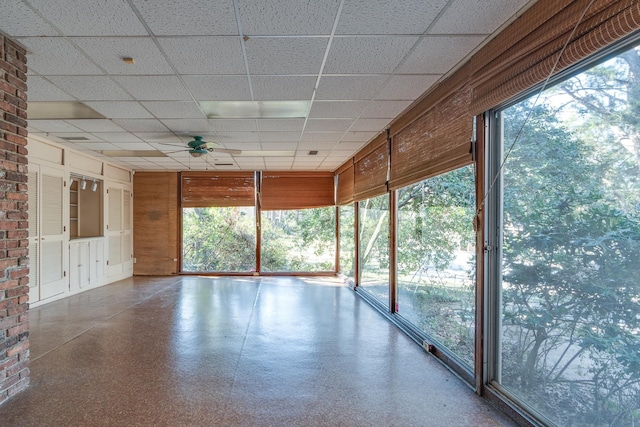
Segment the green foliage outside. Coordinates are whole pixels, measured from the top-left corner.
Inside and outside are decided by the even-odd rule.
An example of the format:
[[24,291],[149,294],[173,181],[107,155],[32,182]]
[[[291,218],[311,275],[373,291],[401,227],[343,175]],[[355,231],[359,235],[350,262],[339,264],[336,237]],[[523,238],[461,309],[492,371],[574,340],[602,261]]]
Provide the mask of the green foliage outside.
[[339,229],[340,257],[339,272],[351,280],[353,285],[355,282],[355,225],[354,204],[339,207]]
[[389,295],[389,195],[386,194],[359,202],[359,233],[360,249],[359,254],[361,275],[359,285],[373,294],[384,304],[388,305]]
[[640,58],[636,49],[563,83],[535,106],[529,100],[505,110],[504,131],[506,147],[520,135],[505,165],[503,192],[504,222],[502,306],[501,383],[556,424],[568,426],[631,426],[640,424],[640,110]]

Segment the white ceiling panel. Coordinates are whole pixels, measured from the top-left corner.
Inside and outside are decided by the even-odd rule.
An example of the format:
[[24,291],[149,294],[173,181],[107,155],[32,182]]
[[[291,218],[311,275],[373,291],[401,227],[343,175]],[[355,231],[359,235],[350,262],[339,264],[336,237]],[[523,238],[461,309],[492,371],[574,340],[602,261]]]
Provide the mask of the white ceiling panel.
[[167,126],[172,132],[187,133],[194,135],[199,135],[205,132],[210,131],[210,127],[206,119],[163,119],[162,122],[165,126]]
[[28,77],[28,101],[69,101],[74,100],[74,98],[44,78],[39,76],[34,75]]
[[103,142],[90,142],[88,143],[80,143],[74,144],[75,148],[93,150],[118,150],[117,146],[111,143]]
[[333,41],[324,72],[332,74],[353,73],[357,74],[378,73],[392,73],[419,38],[412,36],[372,36],[370,37],[337,37]]
[[82,132],[82,130],[63,121],[57,120],[29,120],[29,124],[30,128],[36,129],[43,132],[65,132],[69,133]]
[[2,12],[0,15],[0,29],[7,33],[15,37],[22,36],[54,36],[59,35],[58,31],[50,25],[44,20],[27,5],[19,1],[6,1],[2,3]]
[[187,101],[179,102],[153,101],[148,101],[141,104],[156,117],[162,119],[204,119],[204,116],[196,103]]
[[192,99],[190,95],[177,76],[118,76],[114,79],[138,100],[158,101],[162,100],[179,101]]
[[133,132],[167,132],[168,130],[159,120],[153,119],[117,119],[113,121],[120,126],[124,128]]
[[341,140],[346,142],[353,141],[367,141],[371,140],[378,135],[379,131],[368,131],[370,132],[364,131],[350,131],[345,133]]
[[132,134],[124,132],[93,132],[93,135],[105,141],[112,142],[112,143],[133,142],[141,143],[144,142]]
[[235,159],[238,165],[242,168],[246,169],[261,170],[265,168],[264,158],[260,157],[236,157]]
[[407,0],[399,1],[377,0],[345,0],[336,34],[423,34],[449,0]]
[[454,0],[451,4],[439,18],[430,29],[428,33],[437,34],[491,34],[496,30],[506,21],[515,14],[528,3],[528,0],[498,0],[490,2],[480,2],[476,0]]
[[55,1],[47,0],[28,0],[31,4],[39,10],[54,26],[65,29],[65,34],[72,36],[124,36],[147,35],[147,32],[142,24],[126,1],[83,0],[82,1],[68,0]]
[[260,132],[259,136],[260,142],[276,142],[295,141],[297,142],[300,138],[301,132]]
[[226,140],[224,144],[221,144],[226,148],[237,149],[251,151],[257,151],[262,150],[262,145],[258,142],[252,142],[242,141],[238,142],[234,141],[230,141]]
[[148,144],[147,143],[139,142],[122,142],[120,143],[114,143],[115,146],[122,150],[154,150],[154,148]]
[[[160,51],[153,40],[149,37],[124,38],[120,37],[105,37],[103,38],[74,38],[73,42],[86,53],[88,57],[110,74],[144,75],[165,74],[172,74],[173,70]],[[133,58],[135,62],[131,64],[126,63],[121,59],[126,57]]]
[[[451,69],[482,42],[486,36],[427,36],[420,41],[415,49],[407,58],[397,71],[401,73],[432,74],[443,74],[447,72]],[[432,59],[437,57],[437,61]]]
[[309,116],[311,118],[358,118],[367,105],[367,101],[315,101],[312,106]]
[[165,131],[164,132],[148,131],[135,132],[136,136],[145,141],[151,143],[158,143],[157,147],[165,147],[160,144],[181,144],[183,141],[179,137]]
[[286,170],[290,169],[293,163],[293,158],[268,157],[264,159],[265,167],[270,170],[277,170],[279,169]]
[[22,38],[18,40],[21,43],[28,49],[28,66],[30,71],[45,75],[90,75],[103,74],[103,71],[94,64],[85,56],[83,52],[70,43],[68,39],[56,38],[36,37],[38,38]]
[[104,119],[79,119],[77,120],[67,120],[67,124],[68,123],[72,125],[83,131],[91,133],[96,132],[124,132],[124,129],[119,126],[110,120]]
[[214,130],[218,132],[240,132],[244,131],[249,132],[257,132],[257,124],[255,119],[210,119],[209,122]]
[[70,76],[52,76],[48,78],[56,85],[72,95],[80,101],[94,101],[117,100],[130,100],[133,98],[120,87],[108,76]]
[[308,119],[305,129],[305,133],[308,132],[341,131],[343,132],[348,130],[355,121],[352,119]]
[[322,100],[368,100],[373,98],[387,80],[387,76],[377,75],[379,76],[323,76],[320,81],[317,94],[315,99]]
[[172,0],[132,0],[134,7],[138,10],[148,26],[155,35],[237,35],[238,31],[233,2],[228,0],[190,0],[185,2]]
[[372,101],[364,110],[362,113],[361,118],[386,118],[391,119],[397,116],[406,108],[411,104],[411,101]]
[[246,70],[242,54],[240,38],[227,36],[225,37],[181,37],[159,38],[159,42],[169,60],[176,68],[179,73],[186,74],[245,74]]
[[341,139],[345,132],[310,132],[305,130],[301,138],[301,141],[306,142],[320,142],[324,143],[329,142],[333,143],[337,142]]
[[360,119],[356,120],[350,130],[355,131],[376,131],[384,129],[390,121],[389,119]]
[[184,75],[183,79],[188,89],[197,100],[212,101],[224,101],[251,100],[251,95],[247,76],[235,75],[215,76],[217,75]]
[[259,140],[259,132],[217,132],[217,135],[220,140],[224,142],[231,141],[243,141],[250,142]]
[[245,44],[250,73],[255,74],[315,74],[319,73],[328,40],[327,38],[251,38]]
[[414,100],[420,96],[440,78],[441,74],[435,74],[431,75],[394,75],[379,93],[376,97],[376,99],[383,100]]
[[279,0],[275,2],[271,0],[256,0],[239,2],[241,21],[244,34],[250,35],[327,35],[331,33],[340,3],[340,0],[319,0],[311,1],[289,0]]
[[311,99],[317,78],[313,76],[252,76],[251,78],[255,100],[306,100]]
[[351,142],[340,142],[332,148],[332,152],[347,151],[354,151],[359,149],[366,145],[365,143]]
[[113,119],[121,118],[142,119],[152,118],[152,116],[140,103],[133,101],[114,101],[110,102],[87,102],[85,104],[104,116]]
[[294,151],[298,149],[298,142],[261,142],[261,149],[267,151]]
[[276,132],[280,131],[287,132],[301,132],[303,128],[305,120],[303,119],[260,119],[257,120],[259,131],[264,132],[274,131]]

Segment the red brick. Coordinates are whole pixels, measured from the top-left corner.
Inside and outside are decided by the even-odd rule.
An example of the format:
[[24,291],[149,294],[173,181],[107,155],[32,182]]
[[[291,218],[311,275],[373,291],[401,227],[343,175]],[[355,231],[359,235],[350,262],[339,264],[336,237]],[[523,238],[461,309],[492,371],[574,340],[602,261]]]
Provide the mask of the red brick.
[[[20,334],[20,333],[25,332],[29,330],[29,324],[30,323],[27,322],[14,326],[8,329],[8,335],[9,337]],[[19,353],[22,349],[20,345],[7,349],[7,356],[11,356],[11,355]],[[19,351],[15,350],[19,349]]]
[[[24,340],[19,343],[11,348],[7,350],[7,356],[10,357],[18,354],[28,349],[29,347],[29,340]],[[28,322],[24,324],[16,327],[9,330],[9,335],[14,335],[10,333],[12,329],[15,330],[23,328],[27,327],[26,328],[27,331],[29,326]]]
[[[11,288],[6,290],[5,293],[7,298],[20,297],[20,296],[28,294],[29,290],[29,286],[16,286],[18,287]],[[27,271],[28,273],[28,269],[26,269]]]
[[18,320],[17,317],[7,317],[7,318],[0,320],[0,330],[5,330],[10,328],[13,327],[18,324]]

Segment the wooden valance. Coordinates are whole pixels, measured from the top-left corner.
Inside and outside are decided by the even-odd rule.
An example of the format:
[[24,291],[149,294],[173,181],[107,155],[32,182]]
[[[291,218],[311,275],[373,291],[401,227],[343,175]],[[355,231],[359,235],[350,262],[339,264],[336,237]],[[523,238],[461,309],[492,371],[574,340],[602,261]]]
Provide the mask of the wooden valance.
[[389,145],[387,136],[385,132],[375,139],[354,156],[354,200],[358,201],[378,196],[387,192],[387,186],[389,162]]
[[354,198],[354,164],[352,160],[343,165],[343,166],[336,171],[337,182],[336,197],[336,203],[339,205],[344,205],[353,202]]

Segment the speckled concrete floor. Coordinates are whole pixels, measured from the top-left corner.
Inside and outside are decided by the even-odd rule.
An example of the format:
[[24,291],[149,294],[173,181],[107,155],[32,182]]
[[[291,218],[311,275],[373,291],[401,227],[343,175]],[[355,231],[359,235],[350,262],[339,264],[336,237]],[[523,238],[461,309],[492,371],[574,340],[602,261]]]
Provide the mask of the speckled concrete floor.
[[513,423],[486,403],[345,286],[327,279],[261,278],[136,277],[51,303],[31,310],[31,386],[0,407],[0,426],[507,426]]

